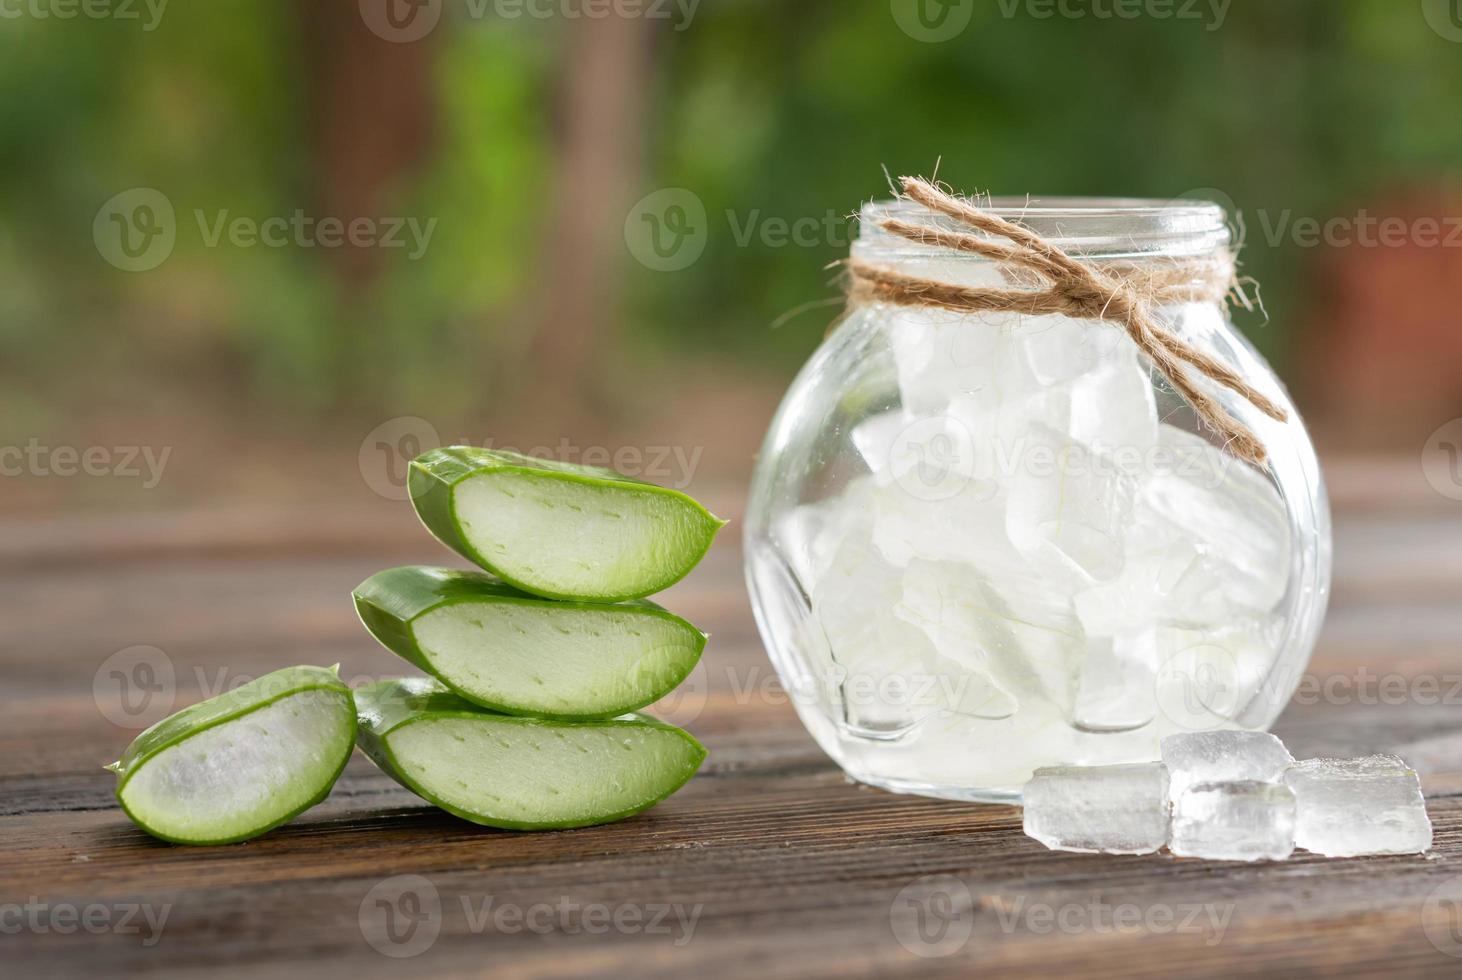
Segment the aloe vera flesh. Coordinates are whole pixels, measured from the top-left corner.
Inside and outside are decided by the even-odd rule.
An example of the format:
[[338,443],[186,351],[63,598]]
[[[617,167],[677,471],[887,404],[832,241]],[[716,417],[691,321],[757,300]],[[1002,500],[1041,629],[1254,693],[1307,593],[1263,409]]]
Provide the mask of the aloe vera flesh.
[[675,792],[692,777],[705,757],[705,750],[689,733],[639,714],[598,721],[554,721],[503,715],[480,710],[430,679],[381,682],[357,692],[361,749],[384,771],[420,797],[457,816],[480,825],[516,830],[562,829],[607,823],[636,814]]
[[519,589],[548,598],[610,602],[647,596],[678,582],[702,559],[723,523],[684,493],[631,479],[614,471],[470,447],[455,447],[430,451],[412,462],[409,486],[414,507],[426,527],[449,548]]
[[118,774],[117,797],[127,815],[142,829],[163,840],[185,844],[220,844],[248,840],[280,825],[325,799],[349,759],[356,737],[356,717],[351,693],[331,668],[297,667],[271,673],[222,695],[186,708],[141,733],[110,769]]
[[611,717],[641,708],[665,696],[687,677],[698,661],[707,639],[698,629],[654,604],[643,600],[610,605],[547,600],[524,593],[485,574],[416,566],[386,570],[364,581],[353,594],[362,622],[384,646],[435,677],[465,699],[494,711],[560,718]]

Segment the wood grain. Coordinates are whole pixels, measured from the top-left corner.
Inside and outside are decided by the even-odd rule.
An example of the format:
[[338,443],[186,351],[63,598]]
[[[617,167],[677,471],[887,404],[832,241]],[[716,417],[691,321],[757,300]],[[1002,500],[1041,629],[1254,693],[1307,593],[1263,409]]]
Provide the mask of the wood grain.
[[[172,666],[171,700],[181,706],[242,678],[294,663],[343,663],[346,676],[379,677],[403,671],[360,630],[346,596],[372,570],[406,560],[443,560],[434,545],[344,514],[216,514],[0,528],[0,964],[4,976],[194,976],[225,968],[231,976],[364,977],[430,970],[440,976],[839,976],[1031,974],[1090,977],[1459,975],[1462,931],[1462,695],[1446,697],[1449,679],[1460,679],[1462,511],[1390,510],[1361,493],[1366,505],[1338,515],[1335,607],[1311,672],[1332,694],[1292,705],[1277,727],[1298,755],[1399,750],[1423,771],[1437,833],[1433,855],[1329,861],[1302,854],[1287,863],[1250,866],[1150,857],[1085,856],[1050,852],[1021,834],[1019,811],[897,796],[849,784],[802,731],[760,647],[747,606],[733,537],[663,602],[713,633],[703,672],[672,709],[711,749],[707,768],[680,795],[621,825],[547,834],[505,834],[478,829],[425,806],[357,756],[327,802],[288,826],[243,846],[193,849],[164,846],[137,832],[114,805],[111,776],[100,770],[131,738],[97,672],[119,649],[155,646]],[[420,876],[440,905],[411,938],[436,936],[418,956],[399,960],[378,951],[384,913],[373,899],[399,897],[400,876]],[[1401,698],[1367,692],[1366,675],[1402,677]],[[134,905],[167,916],[155,937],[141,915],[122,921]],[[70,908],[98,925],[64,932]],[[1418,695],[1428,678],[1442,686],[1438,704]]]

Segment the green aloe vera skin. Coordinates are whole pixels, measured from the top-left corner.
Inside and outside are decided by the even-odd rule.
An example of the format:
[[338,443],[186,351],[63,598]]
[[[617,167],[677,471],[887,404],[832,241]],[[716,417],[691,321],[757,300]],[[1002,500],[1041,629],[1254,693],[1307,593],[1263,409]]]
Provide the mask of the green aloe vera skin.
[[690,623],[645,600],[606,604],[547,600],[524,593],[482,573],[412,566],[386,570],[367,579],[352,594],[363,625],[387,648],[440,681],[464,699],[497,712],[562,719],[614,717],[647,706],[669,693],[689,675],[701,656],[707,637]]
[[593,721],[555,721],[489,713],[460,698],[432,678],[379,682],[356,691],[360,747],[381,769],[410,791],[448,812],[473,823],[509,830],[563,829],[609,823],[639,813],[674,793],[694,775],[707,754],[701,744],[686,732],[643,715]]
[[338,669],[302,666],[277,671],[176,713],[144,731],[108,769],[118,774],[117,797],[126,814],[147,833],[171,843],[203,845],[237,843],[272,830],[325,799],[349,758],[356,739],[356,713],[350,689],[339,680]]
[[724,523],[687,495],[621,475],[612,470],[539,459],[508,452],[465,447],[432,450],[416,459],[410,467],[409,490],[416,512],[430,532],[454,551],[518,589],[546,598],[606,602],[642,598],[666,588],[683,578],[704,556]]

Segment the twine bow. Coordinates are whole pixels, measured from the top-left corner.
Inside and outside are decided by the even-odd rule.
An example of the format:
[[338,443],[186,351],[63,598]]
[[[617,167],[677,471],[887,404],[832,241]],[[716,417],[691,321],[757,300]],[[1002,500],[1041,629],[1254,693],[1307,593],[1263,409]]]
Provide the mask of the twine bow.
[[1042,288],[1014,289],[963,286],[907,274],[859,260],[849,261],[854,297],[907,306],[929,306],[962,313],[991,312],[1062,316],[1111,322],[1123,328],[1138,347],[1206,423],[1220,434],[1232,454],[1257,465],[1264,463],[1267,453],[1256,435],[1195,384],[1188,374],[1188,367],[1242,396],[1267,416],[1283,423],[1288,417],[1287,411],[1246,382],[1234,369],[1178,338],[1160,323],[1152,310],[1167,303],[1220,300],[1234,288],[1234,261],[1229,253],[1147,269],[1132,263],[1085,264],[1025,227],[998,217],[919,178],[902,177],[903,196],[982,235],[944,229],[891,217],[879,222],[882,229],[916,243],[975,254],[1001,264],[1014,277]]

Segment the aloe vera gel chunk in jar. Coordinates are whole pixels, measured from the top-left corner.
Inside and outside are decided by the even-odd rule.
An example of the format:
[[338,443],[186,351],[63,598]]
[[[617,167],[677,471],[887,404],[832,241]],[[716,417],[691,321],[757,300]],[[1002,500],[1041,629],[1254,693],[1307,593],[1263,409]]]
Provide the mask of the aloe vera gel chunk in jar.
[[[1325,493],[1310,440],[1280,383],[1228,319],[1227,282],[1205,272],[1231,261],[1226,215],[1215,204],[1126,201],[989,201],[984,210],[1019,225],[1040,245],[1031,264],[1012,263],[987,246],[1011,243],[907,198],[865,206],[851,264],[872,288],[852,293],[848,312],[794,381],[766,438],[755,476],[747,523],[747,574],[762,636],[806,726],[826,752],[858,780],[896,790],[972,800],[1013,800],[1037,767],[1151,763],[1164,736],[1186,731],[1267,729],[1296,687],[1316,638],[1330,583],[1330,529]],[[1176,385],[1166,355],[1112,311],[1125,303],[1142,312],[1188,359]],[[1046,243],[1081,266],[1075,271],[1039,256]],[[1027,305],[1008,298],[1021,289],[1047,298]],[[1087,269],[1111,290],[1093,298]]]

